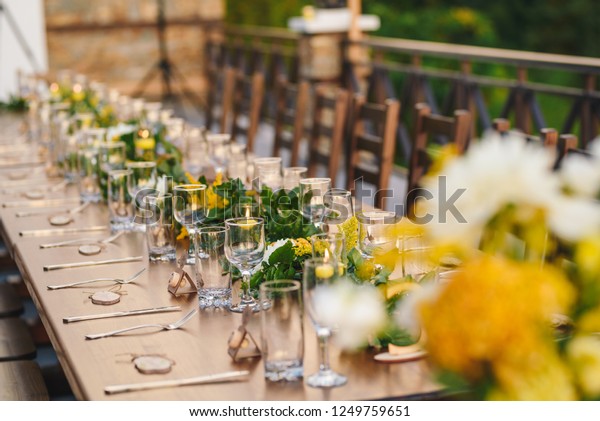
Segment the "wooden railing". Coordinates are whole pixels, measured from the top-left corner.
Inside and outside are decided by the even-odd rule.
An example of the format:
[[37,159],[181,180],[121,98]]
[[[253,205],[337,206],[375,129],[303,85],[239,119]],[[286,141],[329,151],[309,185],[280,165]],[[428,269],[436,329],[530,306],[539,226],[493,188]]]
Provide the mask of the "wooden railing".
[[[600,73],[600,59],[594,58],[539,53],[399,39],[369,37],[359,42],[346,42],[345,49],[361,47],[368,52],[368,60],[345,63],[344,84],[358,93],[362,84],[356,74],[369,73],[366,92],[372,101],[381,102],[389,97],[400,99],[402,106],[401,124],[398,135],[399,149],[404,157],[410,149],[411,141],[408,128],[414,104],[418,102],[427,102],[435,112],[450,115],[454,109],[468,109],[473,115],[473,134],[477,134],[491,127],[492,120],[497,117],[512,119],[514,127],[530,134],[548,126],[554,127],[562,133],[578,132],[582,148],[597,135],[600,116],[600,93],[597,80]],[[547,96],[546,103],[559,100],[566,110],[560,121],[548,121],[540,104],[539,96]],[[570,86],[537,82],[528,75],[544,76],[543,72],[561,73],[572,79],[574,74],[580,79]],[[495,67],[503,70],[508,76],[489,76]],[[501,104],[499,113],[495,114],[489,110],[492,102]],[[486,68],[487,72],[476,73],[473,69],[478,66]],[[494,99],[484,93],[486,89],[494,92]]]
[[[554,127],[561,133],[578,132],[582,148],[597,135],[600,118],[600,91],[597,86],[600,72],[600,59],[593,58],[539,53],[377,37],[368,37],[358,42],[345,41],[340,47],[345,53],[344,71],[338,82],[353,92],[367,94],[370,101],[382,103],[387,97],[401,100],[401,122],[399,126],[397,155],[401,158],[408,156],[411,143],[410,129],[414,104],[427,101],[433,112],[450,115],[454,109],[466,109],[473,113],[473,135],[479,135],[482,131],[491,127],[494,117],[511,119],[514,127],[532,135],[545,127]],[[273,94],[277,79],[282,76],[294,81],[301,77],[299,53],[300,36],[283,29],[253,27],[225,26],[222,38],[208,44],[208,62],[235,66],[249,73],[257,70],[266,72],[267,96],[264,117],[271,118],[273,110]],[[553,106],[555,100],[564,110],[559,117],[553,116],[548,119],[542,104]],[[347,51],[362,48],[364,59],[350,61]],[[544,80],[544,75],[556,79],[556,74],[564,75],[568,82],[560,80],[550,83]],[[358,75],[367,75],[365,80]]]

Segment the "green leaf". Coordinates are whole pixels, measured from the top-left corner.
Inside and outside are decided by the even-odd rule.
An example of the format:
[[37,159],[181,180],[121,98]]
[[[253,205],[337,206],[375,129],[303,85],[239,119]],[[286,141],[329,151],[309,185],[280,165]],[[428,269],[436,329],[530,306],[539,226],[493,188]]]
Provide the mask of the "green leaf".
[[269,258],[269,262],[272,266],[278,263],[282,263],[291,262],[294,258],[295,254],[293,249],[293,245],[291,241],[287,241],[285,244],[273,251]]

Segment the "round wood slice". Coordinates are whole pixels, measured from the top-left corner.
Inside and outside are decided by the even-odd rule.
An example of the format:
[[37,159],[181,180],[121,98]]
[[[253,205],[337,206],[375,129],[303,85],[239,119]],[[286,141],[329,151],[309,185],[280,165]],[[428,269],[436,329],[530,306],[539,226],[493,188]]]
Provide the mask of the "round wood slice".
[[392,363],[412,361],[420,359],[427,355],[426,351],[420,350],[421,351],[410,352],[412,353],[399,354],[395,355],[388,352],[381,353],[374,356],[374,358],[377,362],[386,363]]
[[63,226],[68,224],[72,222],[74,220],[68,215],[54,215],[49,218],[49,221],[51,225],[56,226]]
[[173,362],[167,358],[158,356],[146,355],[148,356],[142,356],[136,357],[133,361],[137,370],[143,374],[164,374],[170,372],[172,368]]
[[32,200],[38,200],[43,198],[44,197],[44,193],[38,190],[33,190],[25,193],[25,197]]
[[11,180],[22,180],[26,178],[28,174],[27,172],[12,172],[8,174],[8,178]]
[[95,293],[91,296],[91,300],[93,304],[102,305],[110,305],[118,303],[121,299],[121,295],[110,291],[100,291]]
[[90,256],[99,254],[102,250],[102,248],[98,245],[91,244],[89,245],[84,245],[80,246],[78,250],[80,254],[87,256]]

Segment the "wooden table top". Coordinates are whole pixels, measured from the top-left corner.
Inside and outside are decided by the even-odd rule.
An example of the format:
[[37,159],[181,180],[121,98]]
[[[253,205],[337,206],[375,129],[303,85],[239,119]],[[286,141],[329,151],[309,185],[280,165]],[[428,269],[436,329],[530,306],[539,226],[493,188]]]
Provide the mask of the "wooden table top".
[[[85,237],[106,238],[111,232],[34,237],[24,237],[18,234],[24,230],[51,228],[47,215],[17,218],[16,211],[33,209],[28,206],[13,207],[0,207],[1,232],[17,263],[76,397],[81,400],[233,400],[244,401],[267,400],[372,400],[431,396],[441,390],[433,380],[426,360],[384,365],[373,360],[374,352],[342,353],[332,345],[330,353],[333,368],[349,377],[347,385],[333,389],[313,389],[302,382],[288,383],[272,383],[265,380],[262,362],[259,358],[235,364],[227,353],[227,343],[230,333],[241,323],[241,316],[225,311],[202,311],[180,330],[154,332],[145,331],[97,340],[85,340],[85,334],[102,332],[143,323],[169,323],[179,319],[188,310],[198,305],[196,294],[175,297],[167,291],[167,280],[176,264],[148,262],[144,233],[129,233],[111,244],[99,255],[88,257],[79,254],[76,247],[40,249],[39,244]],[[163,389],[106,396],[103,389],[109,385],[183,378],[246,369],[251,372],[249,381]],[[148,268],[133,284],[123,286],[121,301],[113,306],[94,306],[89,298],[92,293],[104,289],[93,285],[63,290],[48,290],[46,286],[99,277],[128,277],[142,267]],[[63,317],[163,306],[180,304],[182,312],[123,317],[63,324]],[[131,361],[135,354],[160,354],[176,362],[171,373],[148,375],[138,373]],[[144,255],[144,261],[138,262],[44,272],[43,265],[133,256]],[[93,205],[77,216],[69,228],[108,224],[108,214],[105,205]],[[315,331],[305,319],[305,375],[318,370],[318,351]],[[259,316],[254,316],[249,325],[249,330],[256,339],[260,339]],[[18,194],[0,194],[0,203],[11,203],[17,200],[26,200]],[[77,197],[76,189],[71,187],[65,192],[53,193],[52,197]],[[7,171],[0,167],[0,187],[6,185]]]

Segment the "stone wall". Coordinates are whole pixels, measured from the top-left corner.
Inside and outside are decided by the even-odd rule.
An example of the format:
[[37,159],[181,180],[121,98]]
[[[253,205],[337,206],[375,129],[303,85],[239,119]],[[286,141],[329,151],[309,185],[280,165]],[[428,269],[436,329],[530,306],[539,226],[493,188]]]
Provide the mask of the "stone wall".
[[[155,23],[157,18],[157,0],[45,0],[45,6],[50,74],[62,69],[72,69],[85,74],[93,79],[105,82],[125,93],[132,93],[159,58],[158,41]],[[224,0],[165,0],[167,25],[166,36],[170,60],[184,77],[187,88],[197,94],[203,94],[202,65],[204,44],[207,32],[224,17]],[[157,73],[144,88],[145,96],[154,98],[160,94],[160,77]],[[175,83],[175,90],[179,89],[182,83]]]

